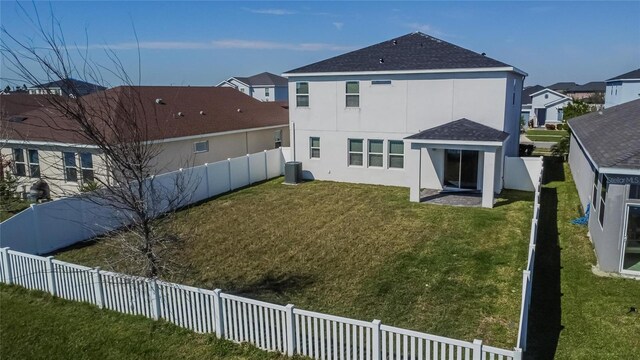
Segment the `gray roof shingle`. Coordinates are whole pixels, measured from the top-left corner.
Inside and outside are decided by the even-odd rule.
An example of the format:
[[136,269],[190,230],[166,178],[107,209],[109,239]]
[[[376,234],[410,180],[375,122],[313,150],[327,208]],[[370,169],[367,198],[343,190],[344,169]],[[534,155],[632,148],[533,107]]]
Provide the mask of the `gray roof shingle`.
[[446,140],[469,141],[504,141],[510,134],[464,118],[425,130],[413,135],[407,137],[404,139],[427,140]]
[[530,86],[523,89],[521,98],[522,100],[522,105],[526,105],[532,103],[531,95],[544,89],[544,87],[540,85],[532,85],[534,86]]
[[287,72],[292,74],[301,73],[350,72],[384,71],[425,70],[434,70],[472,68],[510,67],[511,66],[483,55],[436,38],[427,35],[420,32],[415,32],[341,55],[291,70]]
[[547,86],[547,88],[548,88],[555,91],[566,91],[570,90],[575,87],[579,85],[574,82],[557,82],[557,83]]
[[640,79],[640,68],[636,69],[626,73],[625,73],[607,80],[608,81],[618,80],[625,79]]
[[640,99],[619,105],[571,119],[568,122],[575,136],[598,167],[617,167],[631,169],[640,169]]
[[250,86],[287,86],[289,81],[285,78],[268,72],[264,72],[248,77],[233,77],[236,79]]

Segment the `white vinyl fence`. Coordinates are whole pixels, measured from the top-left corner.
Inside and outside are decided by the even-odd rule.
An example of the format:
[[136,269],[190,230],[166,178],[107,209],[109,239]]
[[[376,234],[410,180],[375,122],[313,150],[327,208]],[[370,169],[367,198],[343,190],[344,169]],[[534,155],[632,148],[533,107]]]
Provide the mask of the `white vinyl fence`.
[[506,350],[484,345],[479,339],[469,342],[383,325],[378,319],[368,322],[297,309],[294,305],[277,305],[224,293],[218,289],[212,291],[157,280],[125,275],[77,265],[56,260],[51,257],[43,257],[1,248],[0,253],[0,281],[50,293],[61,298],[89,303],[125,314],[140,315],[157,320],[162,319],[199,333],[215,333],[218,337],[237,342],[248,342],[263,350],[283,352],[290,356],[296,354],[324,360],[371,360],[390,359],[433,360],[440,359],[473,360],[522,360],[521,349]]
[[[45,254],[106,233],[128,225],[128,216],[115,208],[99,204],[96,200],[80,196],[75,196],[35,205],[0,223],[0,247],[7,247],[30,254]],[[251,184],[282,175],[283,171],[283,157],[281,149],[273,149],[253,154],[158,175],[153,178],[154,191],[176,192],[175,188],[181,178],[189,195],[181,205],[186,206]],[[161,212],[164,204],[151,204]]]
[[528,247],[527,268],[523,272],[522,295],[522,299],[518,334],[517,347],[526,350],[527,344],[527,334],[529,313],[531,302],[534,267],[538,229],[538,224],[540,213],[540,197],[542,182],[543,170],[543,158],[539,157],[539,163],[536,167],[538,171],[535,189],[533,215],[531,224],[529,248]]

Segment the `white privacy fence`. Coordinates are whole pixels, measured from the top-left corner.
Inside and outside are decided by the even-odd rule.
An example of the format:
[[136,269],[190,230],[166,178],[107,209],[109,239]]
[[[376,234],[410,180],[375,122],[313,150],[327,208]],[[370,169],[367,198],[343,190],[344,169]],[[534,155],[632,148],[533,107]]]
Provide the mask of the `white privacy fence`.
[[[0,247],[10,247],[16,250],[33,254],[45,254],[109,232],[129,224],[127,214],[113,207],[100,204],[96,199],[83,196],[75,196],[35,205],[0,223]],[[175,192],[180,178],[188,194],[180,206],[192,204],[241,187],[282,175],[283,169],[283,161],[281,149],[273,149],[262,152],[158,175],[153,178],[154,191]],[[160,214],[166,205],[162,203],[158,204],[153,204]]]
[[534,267],[538,229],[538,225],[540,213],[540,199],[543,171],[543,157],[538,158],[539,164],[535,167],[539,171],[535,185],[535,190],[533,211],[533,215],[531,224],[530,237],[527,260],[527,267],[523,271],[522,298],[518,336],[517,343],[517,347],[526,350],[527,342],[527,337],[528,321],[531,302]]
[[157,280],[125,275],[77,265],[56,260],[51,257],[43,257],[1,248],[0,253],[0,281],[50,293],[61,298],[89,303],[125,314],[139,315],[158,320],[162,319],[199,333],[215,333],[218,337],[234,341],[251,343],[261,349],[281,352],[290,355],[298,354],[321,360],[379,360],[383,359],[424,360],[448,359],[465,360],[522,360],[521,349],[507,350],[484,345],[479,339],[469,342],[383,325],[378,319],[370,322],[346,318],[298,309],[293,305],[277,305],[224,293],[218,289],[212,291]]

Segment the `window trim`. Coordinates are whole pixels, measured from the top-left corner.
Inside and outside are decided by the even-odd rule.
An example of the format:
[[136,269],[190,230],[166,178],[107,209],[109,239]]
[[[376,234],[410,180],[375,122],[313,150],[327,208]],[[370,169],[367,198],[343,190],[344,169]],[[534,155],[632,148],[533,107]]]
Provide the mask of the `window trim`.
[[[347,163],[348,167],[364,167],[365,165],[364,156],[365,150],[364,146],[365,144],[364,139],[360,138],[348,138],[347,145]],[[360,141],[362,146],[362,150],[360,152],[351,150],[351,142],[354,141]],[[361,155],[361,163],[360,165],[351,163],[351,157],[352,153],[354,155]]]
[[[23,148],[12,148],[13,164],[13,173],[15,176],[26,177],[28,176],[27,169],[27,160],[25,156],[25,149]],[[19,175],[17,169],[17,165],[22,165],[24,168],[24,175]],[[16,151],[20,151],[22,155],[22,161],[18,161],[16,155]]]
[[[92,175],[92,179],[88,181],[95,181],[95,167],[93,161],[93,154],[88,152],[84,152],[86,153],[78,153],[80,168],[81,179],[82,183],[86,183],[84,171],[91,171]],[[85,165],[83,162],[82,155],[87,153],[90,157],[91,161],[91,167],[85,167]]]
[[[352,81],[346,81],[345,84],[345,108],[360,108],[360,81],[354,80]],[[356,84],[357,86],[357,92],[349,92],[349,84]],[[353,98],[357,99],[357,104],[356,106],[352,105],[349,105],[349,101],[348,100],[349,98]]]
[[[310,89],[309,82],[305,81],[295,82],[296,90],[296,108],[309,108],[310,106]],[[300,92],[300,85],[302,84],[306,84],[307,88],[306,93],[304,93]],[[306,98],[307,105],[300,105],[300,98]]]
[[[28,163],[29,173],[29,177],[34,178],[40,178],[41,176],[40,170],[39,155],[38,150],[34,149],[27,149],[27,158],[24,160]],[[37,160],[37,162],[33,163],[31,161],[31,152],[35,152]],[[32,171],[32,166],[33,166],[37,167],[37,175],[33,174],[36,173],[36,172]]]
[[264,91],[265,95],[265,97],[270,97],[270,92],[269,87],[266,87]]
[[606,179],[606,175],[600,173],[600,199],[598,211],[598,221],[602,229],[604,225],[604,217],[606,209],[606,201],[608,190],[608,182]]
[[[404,156],[405,158],[404,149],[404,141],[402,140],[389,140],[388,143],[388,164],[387,168],[390,169],[404,169]],[[393,143],[398,143],[402,144],[403,148],[402,154],[398,153],[392,153],[392,149],[391,144]],[[402,167],[399,167],[391,166],[391,161],[392,157],[401,158],[402,158]]]
[[[384,157],[385,159],[384,152],[384,140],[382,139],[368,139],[367,142],[367,167],[370,168],[377,168],[379,169],[384,168],[385,164],[384,163]],[[371,146],[372,142],[378,142],[380,143],[382,147],[381,152],[372,152],[371,150]],[[371,157],[372,155],[377,156],[379,156],[381,160],[381,166],[371,165]]]
[[[197,141],[193,143],[194,154],[203,153],[209,152],[209,142],[208,140],[205,140],[201,141]],[[197,148],[198,144],[204,144],[202,143],[206,144],[206,149],[204,150],[198,150]]]
[[[309,158],[312,159],[320,159],[321,157],[321,146],[320,137],[309,137]],[[316,139],[318,140],[318,146],[316,147],[313,146],[313,140]],[[318,150],[318,156],[313,156],[313,150]]]
[[[62,151],[63,173],[63,177],[65,182],[70,183],[77,183],[79,182],[77,158],[77,153],[73,152],[66,151]],[[73,155],[74,165],[72,166],[68,166],[66,162],[66,159],[65,154],[71,154]],[[69,180],[68,176],[67,175],[67,170],[68,168],[76,170],[75,171],[75,180]]]

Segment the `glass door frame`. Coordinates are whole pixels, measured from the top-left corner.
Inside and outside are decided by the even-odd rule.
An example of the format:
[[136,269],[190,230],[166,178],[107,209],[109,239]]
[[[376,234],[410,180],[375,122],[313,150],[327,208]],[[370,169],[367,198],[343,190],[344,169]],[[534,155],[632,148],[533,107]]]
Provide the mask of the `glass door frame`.
[[[478,179],[480,172],[479,166],[480,164],[480,156],[482,152],[481,150],[465,149],[450,148],[444,149],[443,156],[443,173],[442,186],[444,190],[451,191],[469,191],[478,190],[479,179]],[[473,152],[475,156],[475,179],[474,184],[476,185],[472,188],[468,187],[462,187],[463,169],[463,163],[465,159],[464,152]],[[458,186],[450,185],[446,184],[447,180],[445,179],[448,159],[447,156],[448,151],[457,151],[459,155],[457,170],[458,176]]]
[[621,247],[619,267],[621,274],[636,276],[640,276],[640,271],[628,270],[624,269],[624,257],[626,252],[627,242],[628,227],[629,217],[629,212],[631,207],[636,207],[640,208],[640,203],[630,202],[624,204],[623,220],[622,224],[623,226],[621,234]]

